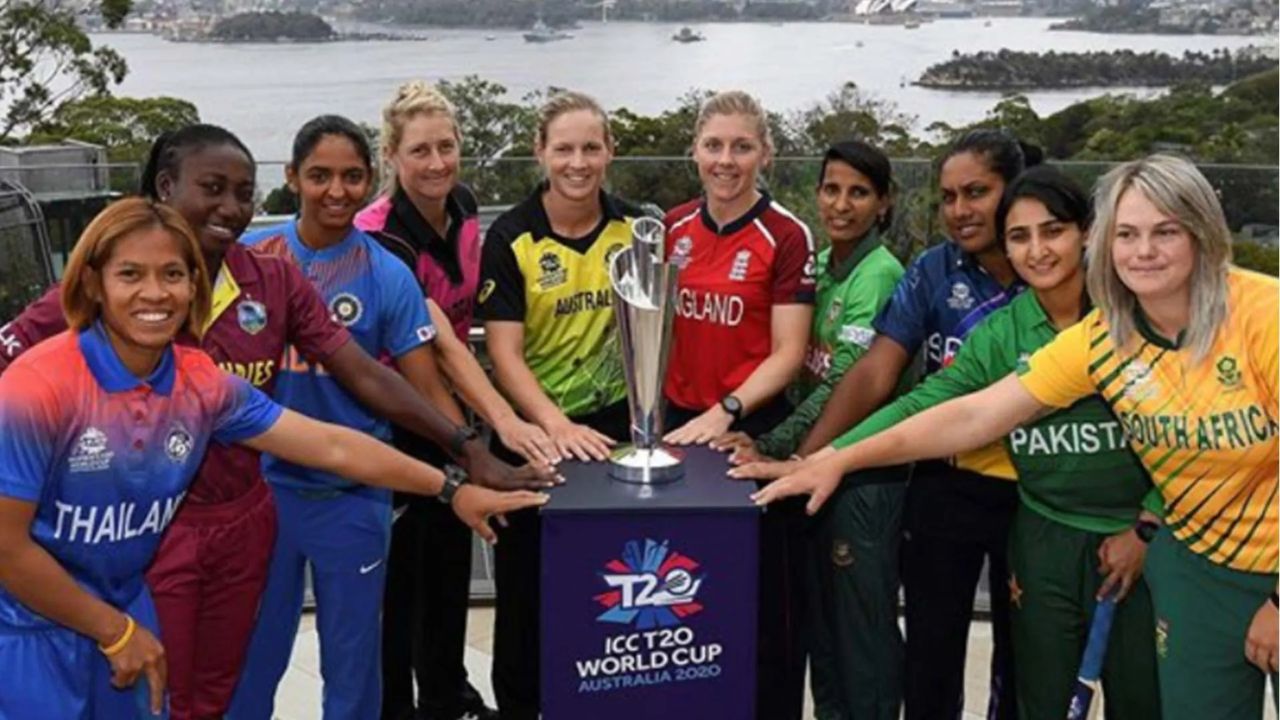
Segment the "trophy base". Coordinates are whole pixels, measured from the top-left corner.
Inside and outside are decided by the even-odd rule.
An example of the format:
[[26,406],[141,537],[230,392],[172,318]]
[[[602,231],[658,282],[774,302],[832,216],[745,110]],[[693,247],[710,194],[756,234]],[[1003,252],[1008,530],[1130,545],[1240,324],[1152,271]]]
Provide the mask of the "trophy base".
[[631,444],[619,448],[611,454],[609,474],[614,479],[630,483],[647,484],[661,484],[675,481],[683,477],[683,452],[677,448],[666,446],[660,446],[649,450],[637,448]]

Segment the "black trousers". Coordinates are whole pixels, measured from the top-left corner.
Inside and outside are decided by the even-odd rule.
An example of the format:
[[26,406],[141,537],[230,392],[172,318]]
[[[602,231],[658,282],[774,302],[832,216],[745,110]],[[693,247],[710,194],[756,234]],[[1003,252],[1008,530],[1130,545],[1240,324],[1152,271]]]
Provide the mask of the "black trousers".
[[[769,506],[763,514],[760,525],[757,642],[756,717],[762,720],[800,720],[803,711],[804,685],[807,651],[802,613],[806,609],[807,518],[803,509],[808,498],[789,498]],[[779,396],[768,404],[733,424],[731,428],[757,438],[767,432],[789,415],[791,408],[784,398]],[[703,411],[671,406],[666,415],[666,429],[673,430],[698,415]]]
[[1010,528],[1018,503],[1016,483],[961,470],[941,462],[926,462],[916,465],[907,493],[903,543],[901,547],[905,601],[906,643],[904,688],[906,720],[955,720],[963,715],[965,663],[974,596],[985,559],[988,564],[993,637],[988,720],[1013,720],[1016,716],[1010,619],[1007,546]]
[[[508,526],[495,528],[500,540],[494,547],[494,566],[496,590],[492,684],[502,720],[537,720],[540,710],[540,519],[537,509],[528,509],[507,515]],[[575,422],[595,429],[620,442],[629,440],[629,412],[625,401],[587,415],[570,418]],[[524,462],[494,437],[493,450],[496,455],[511,462]]]
[[[464,661],[471,569],[472,531],[454,515],[451,508],[432,498],[398,494],[396,506],[406,508],[393,525],[384,600],[382,632],[383,720],[401,720],[418,717],[431,720],[453,720],[480,698],[468,681]],[[437,449],[397,435],[397,447],[439,467],[446,457]]]

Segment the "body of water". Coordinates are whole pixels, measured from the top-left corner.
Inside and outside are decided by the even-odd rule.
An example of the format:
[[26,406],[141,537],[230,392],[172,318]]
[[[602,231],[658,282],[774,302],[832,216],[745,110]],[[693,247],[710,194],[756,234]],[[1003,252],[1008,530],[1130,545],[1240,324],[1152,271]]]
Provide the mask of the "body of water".
[[[115,34],[94,36],[95,42],[110,45],[127,57],[130,73],[116,94],[135,96],[171,95],[195,102],[204,121],[225,125],[240,135],[261,160],[285,160],[296,128],[316,114],[335,112],[376,125],[382,106],[399,83],[412,78],[456,80],[471,73],[504,84],[515,97],[553,85],[592,93],[607,108],[625,107],[650,115],[674,106],[678,97],[692,89],[744,89],[756,95],[770,110],[802,110],[849,81],[914,117],[917,134],[934,121],[959,124],[980,119],[999,98],[999,93],[936,91],[909,85],[926,67],[960,53],[1007,48],[1026,51],[1157,50],[1179,55],[1184,51],[1239,47],[1261,42],[1258,38],[1231,36],[1116,35],[1048,31],[1051,20],[1041,18],[943,19],[914,28],[843,23],[706,23],[694,25],[707,41],[682,45],[670,39],[677,25],[615,22],[585,24],[567,40],[543,44],[526,43],[516,30],[453,30],[417,28],[426,40],[344,42],[313,44],[176,44],[151,35]],[[1076,89],[1027,93],[1035,109],[1043,115],[1107,90]],[[1152,89],[1132,90],[1149,96]]]

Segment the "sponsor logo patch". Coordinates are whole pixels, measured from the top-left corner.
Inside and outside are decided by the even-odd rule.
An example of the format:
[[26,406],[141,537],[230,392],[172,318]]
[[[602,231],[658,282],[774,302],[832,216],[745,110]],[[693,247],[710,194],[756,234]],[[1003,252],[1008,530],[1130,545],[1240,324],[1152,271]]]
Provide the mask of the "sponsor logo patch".
[[538,262],[541,274],[538,280],[539,287],[544,291],[563,285],[567,282],[567,272],[558,256],[552,252],[547,251],[540,257]]
[[71,473],[94,472],[108,469],[114,454],[108,447],[108,438],[104,432],[90,425],[80,436],[68,459],[69,469]]
[[947,301],[948,306],[957,310],[967,310],[972,308],[975,302],[970,289],[966,284],[958,282],[953,284],[951,291],[951,295]]

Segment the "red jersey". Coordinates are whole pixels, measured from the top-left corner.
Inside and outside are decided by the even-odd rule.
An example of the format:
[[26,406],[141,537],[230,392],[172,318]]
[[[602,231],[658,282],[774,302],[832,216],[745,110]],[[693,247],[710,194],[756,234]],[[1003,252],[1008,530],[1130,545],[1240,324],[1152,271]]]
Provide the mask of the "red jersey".
[[[347,330],[332,320],[328,308],[308,280],[286,259],[260,254],[238,243],[228,247],[214,290],[213,312],[199,345],[223,371],[239,376],[268,395],[273,392],[284,347],[291,344],[313,362],[322,362],[351,339]],[[261,480],[259,453],[244,446],[211,443],[186,498],[187,503],[210,504],[226,502],[241,496]],[[60,289],[55,286],[12,322],[0,328],[0,372],[20,354],[36,344],[67,329],[60,303]],[[178,344],[197,345],[195,339],[183,333],[177,340]]]
[[737,389],[772,351],[772,306],[780,304],[813,304],[815,292],[815,259],[813,238],[807,226],[766,194],[746,214],[723,227],[717,227],[701,200],[693,200],[670,211],[666,217],[666,255],[680,267],[677,307],[664,395],[676,406],[692,410],[706,410]]

